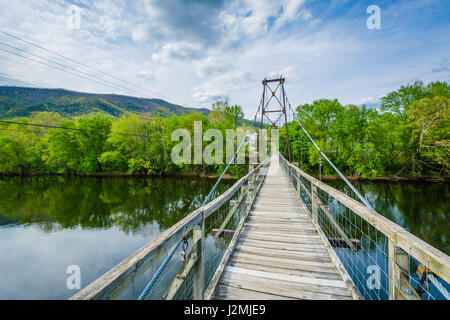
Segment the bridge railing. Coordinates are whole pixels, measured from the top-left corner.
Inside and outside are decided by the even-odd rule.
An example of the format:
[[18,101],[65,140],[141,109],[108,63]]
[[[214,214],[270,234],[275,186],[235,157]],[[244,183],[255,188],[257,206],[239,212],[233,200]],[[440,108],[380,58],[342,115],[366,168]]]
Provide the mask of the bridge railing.
[[314,223],[325,235],[348,273],[364,299],[449,299],[448,295],[450,278],[450,257],[407,231],[403,228],[352,198],[309,175],[290,163],[280,155],[280,161],[283,168],[289,177],[296,191],[301,204],[311,217]]
[[127,258],[74,295],[71,299],[152,299],[209,299],[212,294],[242,228],[245,219],[265,178],[269,163],[269,157],[256,168],[251,168],[250,172],[222,194],[207,204],[192,212],[152,241]]

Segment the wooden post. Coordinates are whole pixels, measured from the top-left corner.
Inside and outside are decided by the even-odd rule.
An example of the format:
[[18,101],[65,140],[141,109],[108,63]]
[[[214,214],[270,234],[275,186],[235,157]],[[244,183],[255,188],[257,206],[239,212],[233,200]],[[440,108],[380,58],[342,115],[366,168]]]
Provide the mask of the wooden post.
[[311,182],[311,192],[312,210],[312,219],[315,224],[318,224],[318,209],[317,188],[314,183],[315,182]]
[[[247,204],[252,202],[253,201],[254,185],[254,178],[256,174],[254,174],[248,178],[248,191],[247,200]],[[250,172],[254,169],[254,165],[250,164],[249,168],[249,172]]]
[[194,227],[193,232],[193,242],[197,244],[197,253],[198,259],[196,264],[194,268],[194,282],[193,286],[194,296],[194,300],[203,300],[205,276],[205,267],[204,246],[205,242],[204,240],[205,232],[204,234],[205,225],[205,221],[202,217],[202,222],[198,225]]
[[[402,272],[406,272],[408,275],[409,269],[409,257],[407,253],[400,248],[396,248],[395,260],[396,262],[396,278],[397,288],[396,286],[397,291],[396,295],[398,300],[402,300],[407,299],[408,294],[405,297],[403,293],[411,292],[409,291],[411,290],[404,285],[404,280],[407,280],[409,284],[409,279],[407,279],[407,276]],[[401,291],[397,289],[399,287]]]
[[388,269],[389,279],[389,300],[395,300],[396,298],[395,278],[396,278],[395,266],[396,256],[395,244],[394,240],[390,237],[389,239],[388,252]]
[[421,299],[414,287],[410,285],[409,278],[406,274],[410,273],[409,272],[409,256],[407,252],[400,248],[395,245],[395,240],[389,239],[389,300],[419,300]]

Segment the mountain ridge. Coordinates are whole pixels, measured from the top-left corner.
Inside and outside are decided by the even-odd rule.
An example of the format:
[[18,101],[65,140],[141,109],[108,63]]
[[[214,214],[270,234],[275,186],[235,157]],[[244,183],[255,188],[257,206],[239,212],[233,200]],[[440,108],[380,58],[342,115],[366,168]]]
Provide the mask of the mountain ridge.
[[33,112],[46,111],[55,112],[65,117],[69,117],[78,116],[100,111],[115,117],[119,117],[124,114],[131,113],[153,116],[165,116],[185,114],[199,112],[208,115],[211,110],[204,108],[191,108],[170,103],[162,99],[154,98],[142,98],[130,96],[114,94],[100,94],[74,91],[66,89],[40,88],[9,86],[0,86],[0,119],[23,117],[27,117]]

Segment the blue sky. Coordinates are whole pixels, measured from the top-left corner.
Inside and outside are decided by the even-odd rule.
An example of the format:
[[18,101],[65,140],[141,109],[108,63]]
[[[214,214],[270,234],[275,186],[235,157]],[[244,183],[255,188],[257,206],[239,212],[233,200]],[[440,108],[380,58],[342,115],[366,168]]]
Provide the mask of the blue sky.
[[[131,1],[99,0],[95,1],[13,0],[0,0],[0,29],[139,85],[147,90],[114,89],[43,66],[0,51],[0,75],[44,87],[61,87],[73,90],[124,94],[158,98],[157,92],[170,101],[192,107],[210,107],[213,100],[226,99],[231,103],[243,105],[246,117],[251,118],[256,111],[262,91],[261,81],[264,77],[286,75],[286,91],[293,106],[322,98],[337,98],[344,104],[377,104],[381,96],[405,84],[419,79],[427,82],[436,80],[450,81],[450,1],[431,0],[389,1],[236,0],[222,1],[192,0],[145,0]],[[5,35],[0,33],[0,41],[57,62],[67,64],[99,77],[105,77]],[[381,29],[368,30],[366,22],[370,15],[366,11],[369,5],[380,6]],[[80,29],[67,29],[68,9],[73,4],[80,8]],[[0,79],[0,84],[14,84],[10,81]]]

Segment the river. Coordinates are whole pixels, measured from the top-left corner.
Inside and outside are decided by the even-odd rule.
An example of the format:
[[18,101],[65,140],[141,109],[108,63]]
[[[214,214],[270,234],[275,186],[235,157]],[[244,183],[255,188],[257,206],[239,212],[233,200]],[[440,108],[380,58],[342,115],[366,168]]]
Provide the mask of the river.
[[[202,179],[193,177],[135,178],[125,177],[103,178],[92,178],[49,176],[33,177],[0,177],[0,299],[67,299],[77,291],[66,288],[67,267],[73,265],[79,266],[82,274],[82,288],[164,231],[200,205],[215,182],[215,179]],[[383,183],[364,182],[355,184],[367,197],[377,211],[444,252],[450,254],[450,238],[449,185],[441,183],[395,182]],[[219,185],[218,194],[227,189],[234,181],[226,180]],[[346,192],[346,186],[338,182],[328,182],[335,187]],[[137,298],[135,293],[121,298]]]

